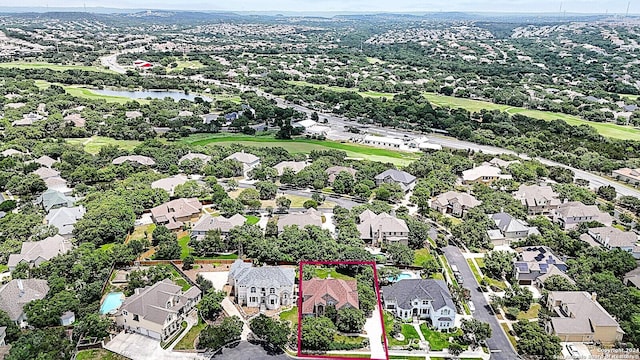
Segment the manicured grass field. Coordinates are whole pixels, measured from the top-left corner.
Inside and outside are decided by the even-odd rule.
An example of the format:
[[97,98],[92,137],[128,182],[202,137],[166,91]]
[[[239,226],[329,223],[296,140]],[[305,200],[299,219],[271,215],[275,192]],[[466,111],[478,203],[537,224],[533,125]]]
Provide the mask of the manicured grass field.
[[142,142],[134,140],[118,140],[106,137],[98,136],[94,136],[90,138],[70,138],[65,140],[71,144],[83,144],[85,151],[91,154],[98,154],[101,148],[107,145],[115,145],[125,150],[132,150]]
[[313,150],[319,150],[336,149],[345,151],[349,157],[358,158],[375,161],[390,162],[399,165],[406,165],[419,157],[419,154],[409,153],[387,149],[376,148],[358,144],[335,142],[337,141],[304,139],[284,140],[276,139],[270,136],[255,136],[231,134],[196,134],[180,140],[182,142],[197,145],[219,144],[223,145],[227,144],[236,143],[249,146],[268,147],[281,147],[292,153],[308,153]]
[[425,338],[429,343],[431,349],[435,351],[440,351],[449,347],[449,338],[457,336],[462,334],[462,330],[459,330],[455,333],[445,333],[441,332],[428,328],[427,323],[420,324],[420,329],[422,333]]
[[350,280],[354,280],[354,278],[347,275],[342,274],[336,271],[336,269],[332,267],[328,268],[324,267],[317,267],[315,270],[315,277],[322,278],[320,279],[325,279],[329,276],[334,279]]
[[197,60],[193,61],[189,60],[178,60],[177,62],[176,60],[177,66],[178,67],[172,68],[168,68],[169,72],[176,72],[181,71],[185,69],[199,69],[204,67],[204,66],[201,62]]
[[298,320],[298,308],[295,306],[290,309],[282,312],[279,314],[280,320],[291,322],[292,328],[297,328]]
[[640,140],[640,131],[631,127],[623,126],[611,123],[601,123],[585,120],[576,116],[560,113],[546,111],[534,110],[506,105],[497,104],[489,102],[436,94],[434,93],[424,93],[424,96],[433,104],[437,106],[445,106],[455,108],[463,108],[473,112],[478,112],[483,109],[504,111],[510,114],[519,114],[530,117],[549,121],[559,119],[566,121],[569,125],[588,125],[594,127],[598,132],[604,136],[621,139],[636,140]]
[[480,284],[482,280],[482,277],[478,271],[478,270],[475,265],[474,259],[466,259],[466,260],[470,267],[473,274],[476,279],[476,281]]
[[104,349],[91,349],[87,350],[82,350],[77,353],[76,360],[126,360],[127,358],[120,355]]
[[350,88],[317,84],[311,83],[304,81],[298,81],[290,80],[285,82],[291,85],[298,86],[307,86],[316,88],[320,88],[330,90],[336,92],[355,92],[364,97],[381,98],[383,97],[391,99],[395,94],[391,93],[387,93],[372,91],[360,91],[356,88]]
[[192,327],[182,339],[175,345],[174,350],[194,350],[194,345],[195,339],[199,337],[200,332],[205,328],[207,324],[198,317],[198,324]]
[[419,249],[414,251],[414,261],[413,265],[416,266],[422,266],[423,263],[433,258],[433,256],[430,252],[429,249],[423,248],[424,249]]
[[518,321],[519,320],[529,320],[537,318],[540,310],[541,309],[541,305],[537,303],[531,305],[530,309],[526,312],[520,311],[520,312],[517,316]]
[[187,235],[178,239],[178,244],[180,245],[181,249],[181,254],[179,258],[184,259],[191,254],[192,249],[188,246],[190,238],[190,237],[191,236]]
[[500,323],[500,325],[503,329],[509,340],[514,348],[516,348],[517,344],[517,342],[516,338],[512,335],[510,334],[510,330],[507,324],[505,323]]
[[0,63],[0,68],[7,68],[30,69],[48,69],[56,71],[75,70],[92,71],[97,72],[116,73],[106,68],[101,66],[66,65],[56,64],[51,63],[33,62],[8,62],[6,63]]

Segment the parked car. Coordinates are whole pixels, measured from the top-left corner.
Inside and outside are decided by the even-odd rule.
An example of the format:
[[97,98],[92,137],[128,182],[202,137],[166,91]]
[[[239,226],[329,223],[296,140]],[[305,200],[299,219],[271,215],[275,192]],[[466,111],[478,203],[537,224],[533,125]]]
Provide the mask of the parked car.
[[569,354],[572,358],[576,359],[580,358],[580,354],[576,347],[572,344],[567,344],[566,347]]

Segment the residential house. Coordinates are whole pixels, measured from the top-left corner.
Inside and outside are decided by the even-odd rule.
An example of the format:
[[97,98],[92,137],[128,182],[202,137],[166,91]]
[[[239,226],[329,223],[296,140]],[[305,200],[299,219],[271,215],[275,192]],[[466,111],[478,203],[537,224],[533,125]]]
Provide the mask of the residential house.
[[0,326],[0,347],[6,347],[6,340],[5,342],[6,335],[6,331],[7,327],[6,326],[2,326],[1,328]]
[[180,198],[168,202],[151,209],[152,219],[158,225],[163,225],[172,230],[180,230],[184,225],[188,225],[195,222],[199,219],[202,209],[202,205],[197,198]]
[[462,180],[463,184],[471,184],[478,183],[485,184],[489,185],[495,181],[501,179],[511,179],[513,176],[506,174],[502,174],[501,168],[491,165],[482,164],[482,165],[462,172]]
[[637,288],[638,289],[640,289],[640,267],[638,267],[626,273],[623,281],[625,285],[629,286],[633,286]]
[[63,120],[64,120],[66,124],[71,124],[75,127],[85,127],[86,123],[86,119],[83,118],[81,114],[73,113],[74,114],[69,114],[64,117]]
[[33,162],[37,163],[45,167],[50,168],[58,161],[46,155],[44,155],[33,161]]
[[188,160],[192,161],[196,159],[200,159],[203,163],[207,163],[211,160],[211,156],[199,153],[189,153],[179,158],[179,163],[181,163]]
[[606,346],[610,346],[622,340],[624,333],[616,320],[599,304],[595,293],[591,294],[579,291],[550,291],[547,297],[547,309],[555,314],[546,323],[545,328],[548,333],[558,336],[562,342],[595,342]]
[[361,239],[375,246],[379,247],[384,244],[397,243],[408,245],[409,229],[404,219],[399,219],[386,213],[382,213],[377,215],[368,209],[360,214],[357,227],[361,235]]
[[522,205],[526,207],[529,215],[545,215],[550,214],[557,209],[561,202],[558,194],[554,192],[551,186],[527,185],[522,184],[514,195],[515,199],[521,201]]
[[552,267],[557,267],[560,271],[565,272],[567,271],[567,267],[566,263],[554,254],[549,247],[543,246],[526,247],[519,253],[517,258],[514,262],[515,276],[520,285],[533,285],[538,277],[547,273],[551,270]]
[[27,327],[27,317],[23,310],[24,306],[31,301],[43,299],[47,295],[49,288],[47,281],[39,279],[14,279],[9,282],[0,288],[0,309],[7,313],[11,321],[15,322],[19,327]]
[[284,172],[284,170],[288,168],[290,169],[296,174],[298,173],[306,167],[308,166],[308,163],[303,161],[282,161],[274,166],[277,172],[278,176],[282,176]]
[[504,168],[508,168],[511,164],[518,163],[520,162],[518,160],[510,161],[506,161],[501,159],[497,157],[495,157],[488,162],[484,163],[484,165],[495,166],[495,167]]
[[640,185],[640,168],[635,169],[625,168],[621,168],[612,172],[612,177],[619,181],[628,183],[634,185]]
[[337,175],[341,172],[346,172],[351,175],[352,178],[354,178],[356,173],[357,173],[357,170],[350,167],[340,166],[333,166],[326,169],[325,172],[328,176],[328,182],[329,184],[333,184]]
[[35,202],[36,204],[41,206],[47,212],[53,209],[64,207],[72,207],[76,200],[76,198],[66,195],[63,193],[56,190],[48,189],[37,198]]
[[406,321],[414,318],[425,319],[429,319],[433,327],[440,331],[449,329],[455,326],[456,311],[456,307],[447,285],[445,281],[432,279],[402,279],[390,285],[382,287],[381,292],[384,308],[399,318]]
[[12,126],[30,126],[44,118],[43,116],[35,113],[30,113],[28,114],[24,114],[22,118],[23,119],[17,120],[12,122]]
[[609,250],[614,249],[619,249],[623,251],[631,253],[636,259],[640,259],[640,246],[638,246],[638,236],[636,233],[628,231],[623,231],[615,227],[608,226],[606,227],[597,227],[588,229],[587,233],[581,235],[580,239],[588,243],[593,246],[601,246]]
[[43,180],[45,180],[51,178],[59,178],[61,173],[56,170],[46,167],[41,167],[32,172],[32,173],[37,175]]
[[5,150],[0,153],[3,157],[18,156],[22,156],[27,154],[11,148]]
[[277,221],[278,233],[282,232],[286,226],[298,226],[299,228],[303,228],[308,225],[322,227],[322,216],[320,212],[312,208],[311,208],[301,213],[293,213],[279,216]]
[[166,191],[170,196],[174,195],[175,188],[179,185],[185,184],[189,179],[187,176],[180,174],[157,180],[151,183],[151,189],[162,189]]
[[569,276],[561,270],[556,266],[551,266],[547,272],[539,276],[535,280],[535,286],[540,289],[544,289],[544,282],[549,278],[553,276],[558,276],[562,277],[571,284],[575,285],[575,281]]
[[153,166],[157,163],[151,158],[146,156],[136,155],[130,155],[128,156],[121,156],[113,159],[112,164],[117,165],[123,164],[123,163],[127,162],[133,165],[149,166]]
[[76,207],[64,207],[53,209],[46,215],[45,219],[49,225],[54,226],[58,229],[58,234],[67,239],[73,238],[73,231],[75,223],[83,217],[87,210],[82,206],[78,206]]
[[363,143],[372,146],[379,146],[398,149],[404,144],[404,140],[388,137],[383,137],[370,135],[364,136]]
[[10,254],[8,260],[7,264],[9,271],[13,271],[19,263],[23,262],[27,263],[31,267],[37,266],[46,261],[48,261],[55,257],[66,253],[73,248],[73,244],[62,236],[60,235],[56,235],[43,239],[45,240],[30,242],[23,242],[21,246],[21,250],[19,254]]
[[596,205],[586,205],[581,202],[574,201],[572,202],[567,202],[559,205],[554,214],[554,221],[558,222],[565,230],[573,229],[582,223],[596,221],[601,223],[606,226],[611,226],[613,219],[608,213],[601,212]]
[[241,226],[246,222],[246,218],[240,214],[236,214],[229,218],[227,218],[220,216],[214,217],[209,214],[205,214],[194,224],[191,230],[191,238],[198,239],[203,239],[208,231],[215,230],[220,230],[221,234],[224,235],[228,234],[233,228]]
[[47,189],[56,191],[62,193],[66,195],[70,195],[73,191],[73,189],[69,188],[67,185],[67,181],[64,179],[58,176],[54,177],[51,177],[44,179],[45,184],[47,187]]
[[315,278],[302,282],[302,308],[301,312],[303,316],[324,316],[327,306],[333,306],[337,311],[347,308],[359,308],[359,303],[356,280],[328,279],[320,279]]
[[125,299],[116,316],[116,324],[126,329],[164,342],[181,329],[181,324],[201,299],[201,290],[194,286],[183,292],[181,286],[176,285],[168,278],[151,286],[136,289],[134,295]]
[[416,177],[404,171],[393,169],[389,169],[375,176],[376,187],[384,183],[395,183],[399,184],[402,190],[406,192],[410,190],[415,186],[416,182]]
[[233,294],[236,303],[241,306],[271,310],[279,309],[282,306],[287,306],[295,304],[294,294],[295,272],[294,268],[287,268],[279,266],[269,266],[255,267],[250,263],[246,263],[239,259],[232,264],[229,272],[228,283],[232,287],[231,294]]
[[495,223],[497,229],[488,230],[487,232],[493,245],[510,245],[512,241],[517,241],[525,238],[531,235],[540,235],[540,233],[536,227],[531,227],[524,221],[516,218],[507,213],[502,212],[500,213],[493,214],[489,216]]
[[143,115],[143,113],[139,111],[126,111],[125,113],[125,117],[129,119],[133,119],[142,117]]
[[252,154],[241,151],[242,152],[237,152],[226,157],[225,160],[235,160],[243,164],[243,173],[247,174],[246,173],[259,165],[260,165],[260,158]]
[[453,191],[449,191],[439,195],[431,201],[431,208],[444,214],[451,214],[457,217],[464,217],[469,210],[481,204],[482,202],[478,200],[473,196],[467,193],[462,193]]

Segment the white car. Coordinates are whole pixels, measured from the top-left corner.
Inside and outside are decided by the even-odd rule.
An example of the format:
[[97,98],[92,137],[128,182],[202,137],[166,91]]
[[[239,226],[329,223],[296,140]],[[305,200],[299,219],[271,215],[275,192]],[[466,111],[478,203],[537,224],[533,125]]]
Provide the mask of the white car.
[[576,347],[572,344],[567,344],[566,347],[569,354],[569,355],[575,359],[576,359],[580,358],[580,354]]

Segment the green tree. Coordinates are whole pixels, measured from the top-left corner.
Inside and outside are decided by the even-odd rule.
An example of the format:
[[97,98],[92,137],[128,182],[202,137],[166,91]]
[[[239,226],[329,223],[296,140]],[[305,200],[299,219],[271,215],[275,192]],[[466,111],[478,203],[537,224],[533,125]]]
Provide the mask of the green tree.
[[365,316],[362,310],[354,308],[343,308],[338,311],[337,316],[337,320],[336,325],[338,330],[342,332],[349,333],[357,333],[361,332],[366,320]]
[[413,264],[414,258],[414,252],[406,245],[399,243],[391,243],[386,246],[386,251],[389,255],[391,259],[395,264],[400,265],[409,265]]
[[553,275],[549,277],[544,281],[544,289],[550,291],[578,291],[578,289],[574,282],[573,282],[566,277],[559,275]]
[[291,204],[291,200],[286,197],[282,196],[277,198],[276,199],[277,212],[280,213],[284,213],[288,212],[289,209]]
[[318,205],[317,201],[310,199],[308,200],[307,200],[303,203],[303,207],[306,209],[312,208],[317,209]]
[[614,187],[610,185],[606,185],[608,186],[602,186],[597,189],[597,195],[601,197],[608,201],[611,201],[615,199],[617,195],[616,191]]
[[169,230],[166,226],[162,225],[157,225],[154,229],[152,233],[152,245],[157,246],[165,242],[172,241],[177,239],[176,235]]
[[253,333],[260,338],[266,341],[267,348],[274,350],[281,350],[287,344],[291,331],[288,323],[270,318],[261,313],[250,321],[250,328]]
[[174,239],[165,241],[159,244],[160,245],[156,248],[156,252],[154,256],[155,259],[164,260],[169,260],[180,259],[182,250],[174,234]]
[[81,337],[85,337],[90,338],[94,337],[100,339],[107,337],[109,328],[113,325],[113,321],[109,318],[103,317],[96,313],[92,313],[87,315],[79,321],[74,325],[74,338],[78,339]]
[[398,183],[382,183],[376,191],[376,199],[383,201],[398,201],[404,196],[404,192]]
[[128,201],[121,197],[117,196],[107,196],[103,199],[87,204],[87,213],[74,225],[74,233],[75,237],[78,242],[92,242],[98,245],[114,242],[122,242],[127,234],[133,227],[136,216]]
[[241,214],[244,212],[244,208],[243,204],[236,200],[229,198],[225,198],[220,204],[220,209],[224,215],[228,217],[232,216],[236,214]]
[[493,251],[484,256],[485,272],[490,276],[496,279],[502,279],[507,276],[513,272],[513,261],[515,257],[513,253],[505,251]]
[[221,301],[225,298],[226,294],[222,291],[218,291],[214,289],[210,289],[207,293],[204,294],[201,300],[198,305],[199,310],[202,317],[207,320],[215,320],[222,310],[222,306]]
[[305,350],[324,350],[329,349],[334,337],[336,333],[336,326],[331,321],[331,320],[325,317],[306,317],[302,319],[302,332],[301,336],[302,348]]
[[37,329],[21,335],[13,344],[8,354],[4,359],[11,360],[30,360],[34,359],[43,360],[70,360],[75,348],[73,343],[67,337],[65,331],[61,328],[51,328],[49,329]]
[[355,183],[353,176],[349,172],[345,171],[340,171],[336,176],[334,181],[332,185],[335,193],[342,194],[348,194],[352,193],[354,189]]
[[19,327],[10,318],[6,312],[0,309],[0,326],[6,327],[5,334],[5,343],[10,344],[17,340],[21,333]]
[[260,199],[260,194],[258,190],[252,188],[248,188],[241,191],[237,198],[237,200],[241,202],[242,204],[247,205],[251,202]]
[[547,334],[545,330],[536,322],[530,322],[526,320],[520,320],[512,326],[519,339],[517,343],[517,348],[519,353],[525,355],[532,356],[542,360],[555,360],[561,353],[561,349],[560,338],[556,336]]
[[182,265],[183,270],[191,270],[195,261],[195,258],[191,255],[189,255],[185,257],[183,261],[183,267]]
[[197,348],[200,349],[206,349],[217,350],[229,343],[240,340],[242,331],[243,323],[237,316],[225,317],[219,326],[213,326],[209,325],[202,330],[199,336]]
[[473,346],[474,348],[478,347],[480,343],[491,337],[492,330],[489,324],[476,319],[463,319],[460,327],[464,334],[463,336],[466,342]]
[[256,188],[259,192],[259,198],[262,200],[267,200],[274,199],[276,196],[278,190],[278,186],[274,183],[270,181],[261,181],[255,184]]

